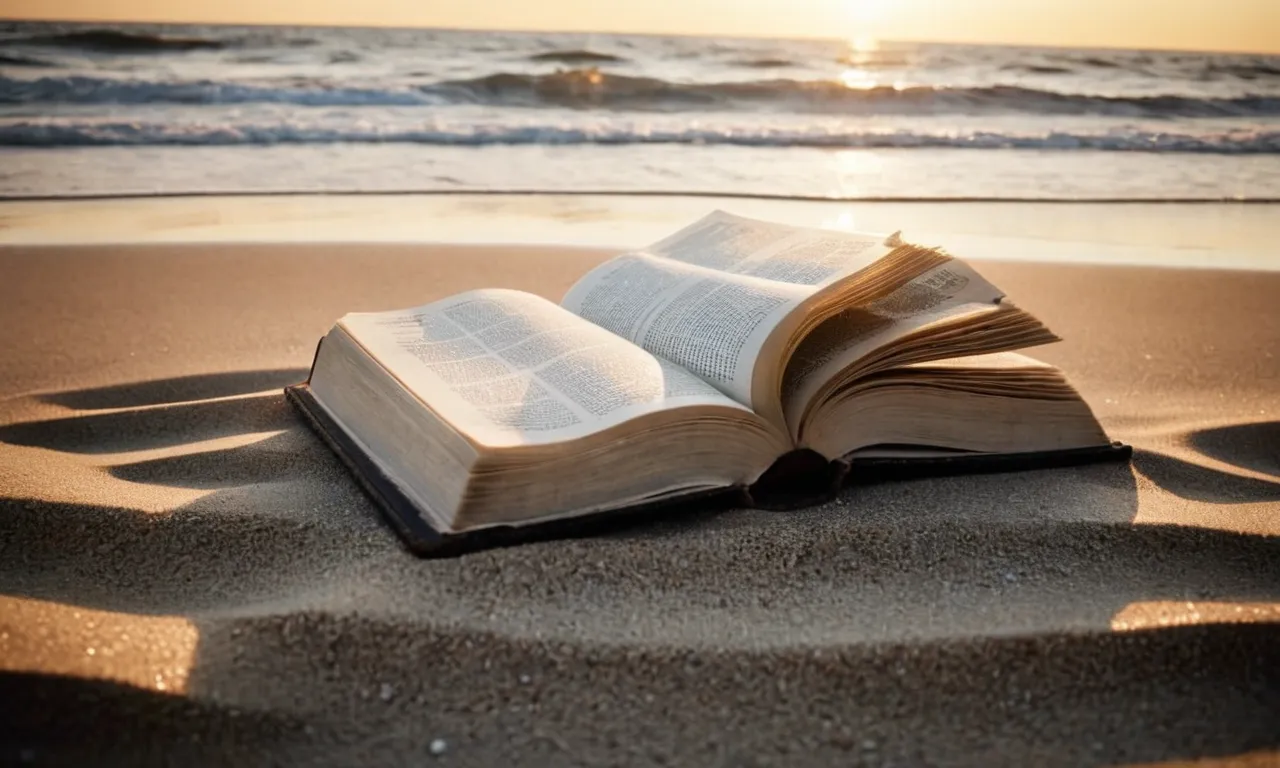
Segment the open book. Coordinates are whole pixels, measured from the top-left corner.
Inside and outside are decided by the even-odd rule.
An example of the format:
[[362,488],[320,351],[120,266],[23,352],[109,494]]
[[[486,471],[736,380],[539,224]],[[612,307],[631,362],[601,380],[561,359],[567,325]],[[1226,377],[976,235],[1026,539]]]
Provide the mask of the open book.
[[518,538],[521,530],[693,496],[733,494],[744,503],[780,506],[828,496],[850,473],[989,471],[1127,457],[1126,448],[1111,443],[1086,404],[1057,369],[1013,351],[1057,340],[1051,332],[968,265],[944,252],[886,237],[790,227],[716,212],[647,249],[618,256],[584,275],[559,303],[505,288],[471,291],[413,309],[345,315],[321,341],[308,383],[289,388],[288,394],[363,483],[416,552],[447,552]]

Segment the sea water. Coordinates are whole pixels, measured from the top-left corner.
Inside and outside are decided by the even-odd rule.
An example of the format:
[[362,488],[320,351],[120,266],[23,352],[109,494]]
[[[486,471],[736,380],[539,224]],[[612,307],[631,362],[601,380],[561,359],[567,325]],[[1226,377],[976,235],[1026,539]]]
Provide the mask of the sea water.
[[1280,56],[850,41],[383,29],[84,25],[0,23],[0,197],[264,192],[447,192],[480,191],[694,193],[849,199],[1280,199]]

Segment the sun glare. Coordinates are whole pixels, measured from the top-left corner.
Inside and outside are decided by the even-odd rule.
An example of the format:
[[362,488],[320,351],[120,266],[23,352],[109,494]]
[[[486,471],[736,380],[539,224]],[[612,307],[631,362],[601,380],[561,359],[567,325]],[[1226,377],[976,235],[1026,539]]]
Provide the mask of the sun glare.
[[870,24],[883,20],[888,0],[845,0],[845,11],[849,19],[856,24]]
[[851,53],[858,53],[862,54],[876,52],[880,47],[879,41],[875,38],[871,36],[857,36],[849,40],[849,48]]
[[876,38],[880,36],[888,16],[888,4],[893,0],[840,0],[854,50],[873,50],[877,47]]
[[867,70],[855,67],[851,67],[843,72],[840,77],[841,83],[847,88],[857,90],[865,90],[877,87],[880,84],[875,76]]
[[886,17],[886,3],[890,0],[838,0],[841,4],[842,11],[845,18],[845,27],[850,37],[848,43],[849,52],[847,56],[851,63],[856,63],[879,50],[880,46],[878,39],[881,35]]
[[880,48],[879,42],[874,37],[860,36],[849,40],[847,53],[839,60],[849,67],[841,74],[840,79],[844,86],[851,89],[868,89],[877,87],[882,84],[879,79],[870,69]]

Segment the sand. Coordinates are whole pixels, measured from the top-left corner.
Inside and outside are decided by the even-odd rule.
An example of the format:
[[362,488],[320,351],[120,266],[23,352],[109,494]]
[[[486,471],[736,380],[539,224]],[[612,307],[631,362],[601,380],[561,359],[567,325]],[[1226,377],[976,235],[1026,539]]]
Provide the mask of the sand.
[[905,227],[910,240],[943,244],[954,252],[994,260],[1194,267],[1280,271],[1274,243],[1280,235],[1280,205],[1238,204],[1071,202],[943,202],[827,201],[679,195],[640,195],[443,193],[439,194],[166,196],[135,198],[0,201],[0,245],[72,245],[114,243],[442,243],[480,245],[541,243],[601,248],[657,242],[717,207],[746,216],[796,225],[869,232],[891,232]]
[[1280,762],[1280,273],[983,262],[978,268],[1068,340],[1038,354],[1068,371],[1113,435],[1136,446],[1134,464],[862,486],[819,508],[787,513],[741,510],[659,523],[592,539],[538,544],[434,562],[412,558],[337,463],[289,410],[278,388],[304,378],[316,340],[341,313],[412,305],[473,286],[508,285],[556,297],[603,254],[595,250],[378,245],[11,247],[0,252],[0,762],[45,764],[234,763],[553,765],[1149,764],[1209,759],[1228,765]]

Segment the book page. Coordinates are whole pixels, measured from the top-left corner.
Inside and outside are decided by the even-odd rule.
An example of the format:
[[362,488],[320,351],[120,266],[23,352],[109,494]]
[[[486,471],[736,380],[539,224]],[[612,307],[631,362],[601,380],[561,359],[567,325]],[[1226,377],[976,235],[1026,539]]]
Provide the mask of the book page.
[[900,241],[894,236],[856,234],[801,228],[749,219],[717,211],[645,250],[621,256],[593,270],[572,287],[561,304],[566,309],[641,346],[661,358],[675,362],[744,405],[753,406],[753,380],[761,350],[776,327],[807,300],[832,283],[860,271],[889,253]]
[[805,338],[788,363],[783,385],[783,404],[788,424],[793,428],[807,405],[825,383],[872,351],[929,325],[969,314],[996,311],[1004,294],[966,264],[954,260],[923,274],[880,299],[864,306],[847,309],[818,327]]
[[561,306],[598,326],[631,341],[660,358],[676,363],[742,404],[752,406],[752,379],[757,357],[773,329],[817,289],[812,287],[728,273],[644,253],[619,256],[589,273],[569,290]]
[[721,211],[716,211],[673,235],[645,249],[647,253],[718,271],[807,286],[821,286],[859,271],[890,252],[898,242],[896,236],[865,234],[796,227],[741,217]]
[[468,292],[423,307],[395,312],[347,315],[340,325],[411,392],[452,424],[481,442],[492,445],[513,445],[555,442],[591,434],[643,414],[684,405],[715,405],[747,410],[689,372],[579,318],[543,298],[516,291],[493,289]]

